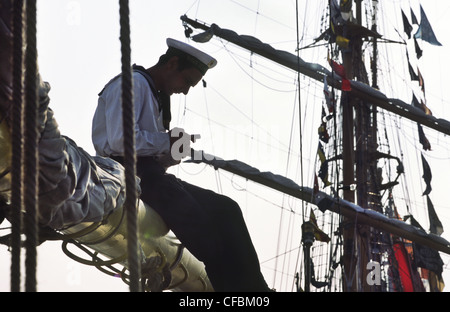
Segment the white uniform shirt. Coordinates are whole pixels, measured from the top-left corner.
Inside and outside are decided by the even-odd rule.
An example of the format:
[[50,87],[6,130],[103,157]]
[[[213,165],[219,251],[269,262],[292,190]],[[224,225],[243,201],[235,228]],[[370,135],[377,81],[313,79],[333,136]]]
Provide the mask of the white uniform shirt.
[[[163,121],[162,110],[160,113],[158,102],[155,96],[152,92],[145,77],[139,73],[133,71],[134,100],[135,110],[135,143],[137,156],[160,156],[169,154],[170,147],[169,136],[163,125]],[[122,114],[121,85],[121,77],[111,80],[103,91],[98,100],[98,105],[93,119],[92,132],[92,140],[97,154],[101,156],[123,156],[123,137]]]

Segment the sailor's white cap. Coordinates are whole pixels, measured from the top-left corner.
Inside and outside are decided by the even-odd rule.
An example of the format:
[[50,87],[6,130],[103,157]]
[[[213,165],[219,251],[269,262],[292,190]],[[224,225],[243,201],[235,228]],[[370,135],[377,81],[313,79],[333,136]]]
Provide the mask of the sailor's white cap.
[[169,48],[175,49],[182,52],[188,56],[190,56],[189,60],[195,66],[204,74],[205,74],[207,70],[212,68],[217,65],[217,60],[211,56],[186,43],[171,38],[167,38],[166,42]]

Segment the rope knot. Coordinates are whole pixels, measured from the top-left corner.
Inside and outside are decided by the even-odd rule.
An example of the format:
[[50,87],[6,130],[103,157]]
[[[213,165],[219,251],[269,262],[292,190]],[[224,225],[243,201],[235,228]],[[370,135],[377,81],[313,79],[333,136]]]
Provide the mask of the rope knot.
[[144,264],[142,264],[142,270],[141,274],[142,282],[143,289],[153,292],[160,292],[169,287],[172,280],[172,275],[170,270],[170,266],[165,259],[165,258],[158,254],[158,255],[147,258]]

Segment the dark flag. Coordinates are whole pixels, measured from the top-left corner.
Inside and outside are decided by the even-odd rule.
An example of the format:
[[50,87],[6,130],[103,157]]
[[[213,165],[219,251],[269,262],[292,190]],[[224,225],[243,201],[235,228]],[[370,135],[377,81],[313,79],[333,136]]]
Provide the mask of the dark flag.
[[439,275],[441,275],[443,268],[443,262],[437,250],[421,245],[417,243],[413,243],[413,251],[416,264],[419,267],[427,269],[434,272]]
[[411,33],[413,29],[413,28],[409,22],[403,10],[401,10],[403,22],[404,32],[408,35],[408,39],[412,38],[411,37]]
[[431,145],[429,141],[426,137],[424,133],[422,125],[418,123],[419,140],[419,141],[422,145],[424,150],[431,150]]
[[[415,261],[417,266],[423,268],[427,269],[435,273],[440,276],[443,271],[443,262],[440,256],[438,251],[429,247],[424,246],[417,243],[413,243],[413,252]],[[412,215],[406,217],[410,219],[412,225],[424,231],[424,229]]]
[[415,50],[417,59],[420,59],[422,56],[423,52],[418,43],[416,38],[414,36],[413,40],[414,38]]
[[318,175],[314,174],[314,183],[313,192],[314,196],[318,194],[319,190],[319,186],[317,176]]
[[443,232],[443,228],[442,224],[437,215],[432,202],[428,195],[427,196],[427,201],[428,213],[430,225],[430,232],[432,233],[440,236]]
[[345,13],[349,13],[351,11],[352,7],[352,2],[354,1],[348,0],[341,0],[340,3],[340,11]]
[[413,94],[412,105],[413,106],[417,108],[421,108],[421,106],[419,102],[414,93]]
[[419,102],[415,95],[413,93],[412,106],[413,106],[420,109],[427,115],[432,115],[432,113],[431,111],[421,99],[420,104]]
[[408,66],[411,80],[414,81],[419,81],[419,77],[418,76],[415,72],[409,61],[409,57],[408,59]]
[[421,99],[421,108],[424,112],[427,115],[431,115],[429,116],[433,115],[431,111],[423,101]]
[[418,25],[419,24],[417,19],[412,9],[412,7],[410,11],[411,15],[411,20],[413,25],[414,24]]
[[421,5],[420,7],[421,11],[421,21],[419,27],[419,28],[414,36],[415,38],[419,38],[434,45],[441,46],[443,45],[437,40],[437,39],[431,26],[423,9]]
[[432,189],[431,187],[431,183],[432,175],[430,167],[428,163],[422,153],[421,158],[422,158],[423,172],[423,178],[426,184],[426,188],[423,194],[424,195],[429,195]]

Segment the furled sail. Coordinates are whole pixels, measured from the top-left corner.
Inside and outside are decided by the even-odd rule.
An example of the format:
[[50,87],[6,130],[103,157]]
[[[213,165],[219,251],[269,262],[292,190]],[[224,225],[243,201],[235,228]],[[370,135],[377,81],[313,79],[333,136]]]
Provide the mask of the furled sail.
[[[274,49],[271,45],[262,42],[258,39],[254,37],[246,35],[240,35],[231,30],[221,28],[215,24],[207,26],[203,23],[190,19],[185,15],[180,18],[186,25],[188,24],[193,27],[202,29],[217,36],[269,59],[273,61],[305,75],[319,81],[323,81],[325,75],[330,85],[341,90],[342,85],[342,78],[321,65],[307,62],[293,54],[288,52]],[[360,81],[350,80],[351,88],[350,93],[359,98],[382,108],[436,130],[450,135],[450,122],[446,120],[427,115],[423,111],[412,106],[398,99],[389,98],[381,92]]]
[[390,233],[424,245],[445,253],[450,254],[450,242],[440,236],[433,234],[428,234],[422,229],[396,219],[391,219],[380,213],[369,209],[365,209],[345,200],[333,197],[320,191],[316,191],[308,187],[300,186],[290,179],[270,172],[261,172],[256,168],[237,160],[224,160],[215,156],[196,151],[193,158],[186,162],[199,163],[205,163],[210,165],[217,169],[221,169],[238,175],[250,180],[264,185],[294,197],[316,205],[322,212],[326,210],[342,214],[343,216],[351,218],[357,218],[358,222],[366,224]]

